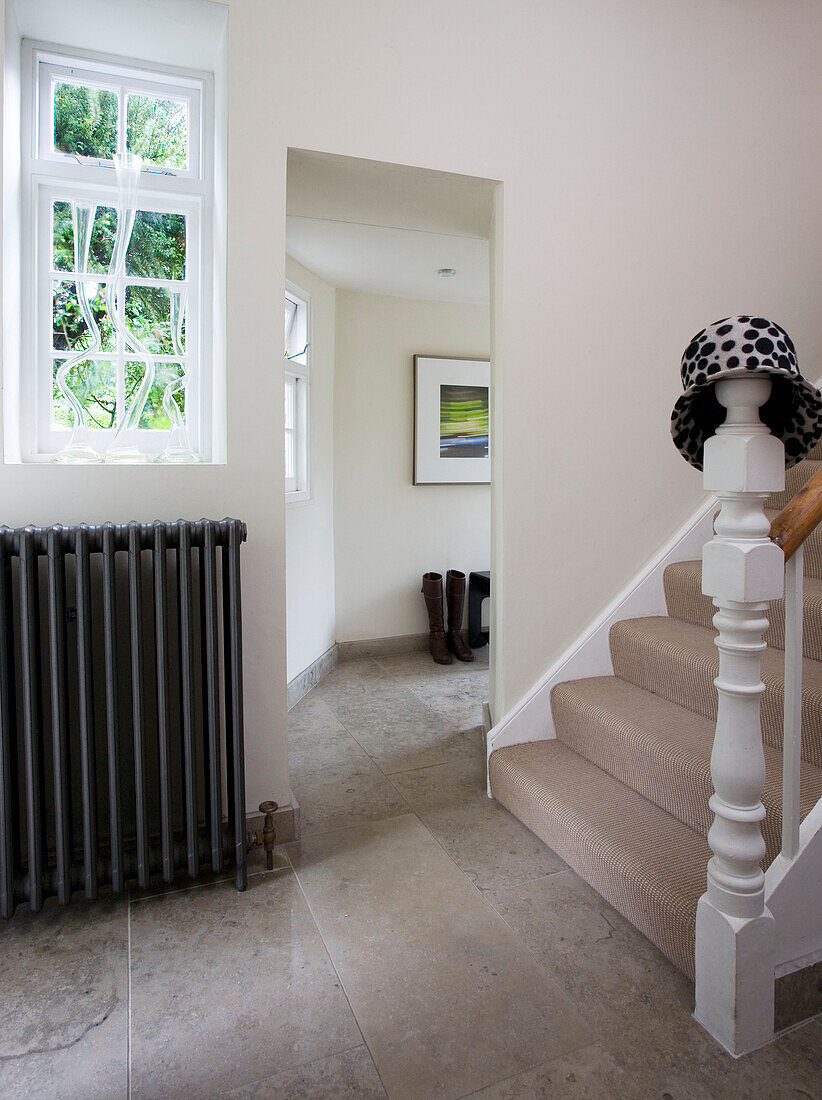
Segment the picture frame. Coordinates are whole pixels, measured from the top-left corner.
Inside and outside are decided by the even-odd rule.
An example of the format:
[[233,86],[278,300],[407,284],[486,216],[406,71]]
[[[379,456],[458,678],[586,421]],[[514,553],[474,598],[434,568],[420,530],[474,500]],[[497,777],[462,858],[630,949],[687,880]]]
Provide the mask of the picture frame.
[[414,447],[413,484],[490,484],[490,361],[453,357],[414,355]]

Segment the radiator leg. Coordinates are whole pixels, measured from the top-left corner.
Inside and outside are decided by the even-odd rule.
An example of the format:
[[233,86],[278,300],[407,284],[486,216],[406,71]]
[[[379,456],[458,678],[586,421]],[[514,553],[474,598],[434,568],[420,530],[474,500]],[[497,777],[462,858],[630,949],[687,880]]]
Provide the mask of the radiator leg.
[[77,578],[77,612],[78,688],[83,816],[84,862],[84,888],[87,899],[96,899],[98,879],[97,861],[98,855],[96,774],[92,659],[90,573],[88,529],[85,525],[79,525],[76,536]]
[[12,585],[11,564],[6,545],[6,528],[0,531],[0,656],[0,918],[7,919],[12,916],[15,906],[14,885],[15,865],[19,857],[17,731],[13,669],[14,665]]
[[177,555],[178,615],[180,653],[180,695],[185,824],[188,870],[190,877],[195,878],[198,870],[198,849],[197,816],[194,747],[194,690],[191,559],[191,542],[190,525],[181,519],[179,523],[179,539]]
[[70,770],[68,736],[68,703],[66,629],[65,566],[60,527],[49,530],[48,543],[48,587],[52,752],[53,760],[56,878],[57,897],[60,904],[68,904],[71,895],[72,819],[70,792]]
[[147,886],[150,875],[149,861],[146,790],[145,729],[144,709],[141,551],[141,532],[138,524],[130,523],[128,534],[128,566],[130,621],[132,700],[132,721],[134,752],[135,814],[137,849],[138,883],[141,890]]

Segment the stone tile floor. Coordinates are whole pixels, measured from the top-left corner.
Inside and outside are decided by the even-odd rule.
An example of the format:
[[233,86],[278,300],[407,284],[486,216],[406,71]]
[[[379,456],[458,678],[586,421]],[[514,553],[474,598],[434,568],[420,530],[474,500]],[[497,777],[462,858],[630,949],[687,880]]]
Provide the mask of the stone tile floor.
[[228,881],[49,911],[32,920],[24,911],[0,928],[0,1097],[201,1097],[272,1098],[481,1097],[487,1100],[656,1098],[822,1098],[822,1020],[796,1030],[739,1062],[727,1057],[690,1018],[692,988],[654,948],[542,844],[485,795],[480,712],[487,690],[487,650],[473,666],[437,667],[423,654],[350,662],[333,671],[290,714],[292,784],[302,809],[303,839],[277,851],[277,867],[268,874],[259,862],[245,894],[237,894]]

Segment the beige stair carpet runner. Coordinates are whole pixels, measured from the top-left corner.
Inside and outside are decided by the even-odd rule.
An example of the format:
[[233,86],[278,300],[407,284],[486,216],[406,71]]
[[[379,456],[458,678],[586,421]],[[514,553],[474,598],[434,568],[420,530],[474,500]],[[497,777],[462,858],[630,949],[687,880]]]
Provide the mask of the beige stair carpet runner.
[[[550,697],[557,739],[505,747],[491,754],[489,771],[492,794],[665,953],[678,968],[693,978],[696,905],[705,888],[709,830],[710,762],[717,702],[713,681],[718,669],[711,599],[701,594],[701,562],[670,564],[664,575],[667,616],[618,621],[609,632],[614,675],[557,684]],[[802,816],[822,797],[822,531],[816,531],[806,545],[805,569]],[[782,714],[784,691],[784,603],[772,605],[763,670],[762,723],[766,762],[765,807],[766,867],[778,853],[781,838]],[[769,515],[773,516],[822,465],[822,444],[808,458],[786,472],[787,489],[768,500]]]

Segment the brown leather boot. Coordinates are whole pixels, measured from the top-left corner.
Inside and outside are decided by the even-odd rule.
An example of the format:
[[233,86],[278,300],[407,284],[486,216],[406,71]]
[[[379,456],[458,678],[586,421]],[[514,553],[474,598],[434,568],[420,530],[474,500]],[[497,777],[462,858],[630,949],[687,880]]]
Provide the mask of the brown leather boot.
[[428,613],[430,636],[429,649],[434,662],[441,664],[452,664],[452,658],[448,650],[444,628],[443,605],[442,574],[429,572],[423,575],[421,590],[424,596]]
[[456,656],[459,661],[470,662],[474,660],[474,655],[464,640],[461,629],[462,625],[466,583],[465,573],[459,571],[449,570],[446,576],[446,595],[448,615],[448,630],[446,636],[446,643],[448,650]]

